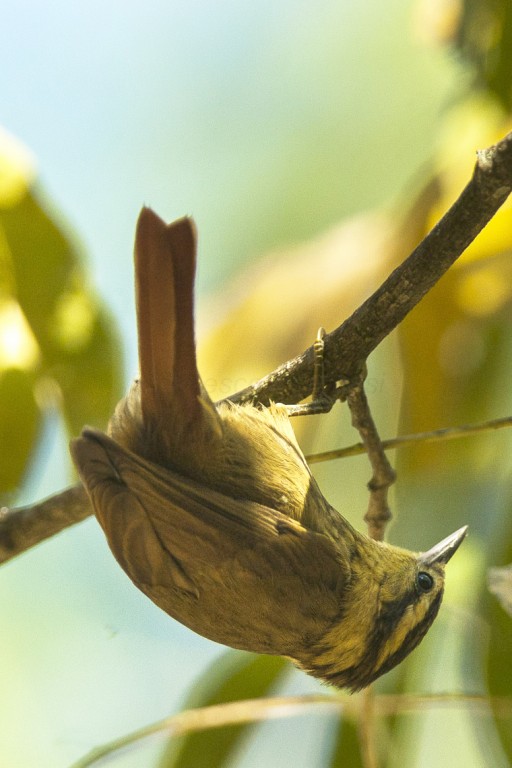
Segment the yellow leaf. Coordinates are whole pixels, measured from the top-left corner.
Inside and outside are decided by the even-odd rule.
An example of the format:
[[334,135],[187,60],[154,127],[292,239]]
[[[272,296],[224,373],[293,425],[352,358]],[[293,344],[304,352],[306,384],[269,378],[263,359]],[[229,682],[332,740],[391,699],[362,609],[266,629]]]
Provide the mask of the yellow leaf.
[[33,156],[25,146],[17,139],[0,127],[0,207],[6,208],[14,206],[23,198],[34,179],[35,173],[35,164]]

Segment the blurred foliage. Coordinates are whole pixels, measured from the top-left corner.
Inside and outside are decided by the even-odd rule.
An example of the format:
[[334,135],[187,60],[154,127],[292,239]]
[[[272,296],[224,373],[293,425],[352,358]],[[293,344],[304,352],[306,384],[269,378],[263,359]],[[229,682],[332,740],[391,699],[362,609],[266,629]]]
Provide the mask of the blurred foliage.
[[107,313],[89,286],[80,255],[65,229],[49,215],[34,188],[34,172],[28,152],[10,136],[0,131],[0,433],[3,449],[0,476],[0,494],[5,499],[18,488],[42,429],[45,414],[56,409],[62,414],[70,434],[77,434],[85,424],[105,425],[120,394],[121,358],[118,341]]
[[[199,707],[271,696],[290,671],[290,663],[280,657],[256,656],[240,652],[230,652],[212,665],[193,687],[182,709],[187,710]],[[169,744],[156,768],[210,768],[215,765],[225,765],[232,762],[255,730],[256,725],[226,727],[214,730],[193,732],[170,740]],[[340,768],[347,765],[356,768],[363,765],[357,724],[353,719],[347,718],[339,721],[330,750],[332,768]]]
[[[410,189],[400,215],[379,211],[358,217],[314,241],[291,252],[267,255],[223,293],[223,307],[208,306],[208,315],[225,313],[200,349],[201,366],[207,371],[207,384],[218,398],[242,387],[309,345],[320,322],[330,329],[353,310],[412,249],[456,198],[471,175],[475,149],[492,143],[511,129],[512,46],[507,42],[511,34],[512,6],[508,3],[465,2],[460,5],[446,2],[437,5],[451,18],[444,28],[444,43],[449,38],[478,77],[478,85],[447,112],[440,127],[437,153],[420,182]],[[418,546],[418,533],[426,532],[430,542],[469,521],[476,553],[472,571],[464,573],[457,601],[446,601],[456,613],[453,621],[440,617],[427,644],[376,685],[377,692],[409,693],[429,687],[440,676],[437,689],[511,695],[512,622],[486,592],[486,567],[501,558],[504,545],[512,543],[509,497],[499,488],[510,476],[510,436],[488,436],[459,442],[449,447],[422,445],[399,453],[398,511],[407,510],[393,527],[393,535],[413,548]],[[491,418],[511,411],[509,382],[512,371],[512,204],[509,200],[458,262],[402,324],[398,333],[403,384],[399,431],[407,433]],[[382,766],[410,764],[419,757],[427,720],[422,714],[414,716],[395,715],[382,723],[389,749],[382,753]],[[494,720],[479,718],[478,739],[458,765],[492,764],[490,745],[497,736],[512,763],[511,721],[498,712]],[[357,730],[350,720],[341,720],[330,765],[358,766],[361,762]],[[380,375],[396,382],[397,357],[389,353]],[[303,444],[315,443],[311,433],[322,428],[307,422],[298,426]],[[485,625],[491,627],[491,649],[486,655],[484,642],[474,643]],[[457,733],[463,712],[443,717]],[[434,757],[438,744],[431,744],[425,764],[440,764]],[[456,652],[446,657],[446,631]],[[378,410],[383,394],[377,385],[373,400]],[[242,339],[250,337],[253,343],[247,351]],[[457,583],[456,562],[449,574]],[[441,502],[442,515],[432,514]],[[476,634],[466,632],[468,620]],[[455,619],[462,609],[465,618]],[[263,351],[254,357],[253,348]]]
[[351,768],[365,768],[361,754],[361,747],[359,730],[356,723],[351,718],[340,719],[336,732],[336,736],[330,762],[330,768],[343,768],[348,765]]
[[512,70],[512,4],[506,0],[465,0],[461,5],[461,14],[454,41],[457,47],[475,70],[477,85],[495,97],[508,112],[512,109],[512,84],[510,74]]
[[[416,245],[460,192],[472,172],[475,148],[490,144],[512,127],[512,4],[507,0],[424,0],[421,13],[438,13],[432,38],[449,46],[466,64],[468,79],[461,84],[460,100],[443,115],[436,155],[392,211],[374,211],[345,222],[312,242],[289,251],[266,255],[200,312],[218,321],[200,349],[200,364],[206,386],[214,397],[222,397],[243,387],[313,342],[319,324],[331,329],[347,316]],[[108,418],[119,389],[119,352],[107,315],[89,289],[73,245],[45,211],[33,189],[33,172],[29,157],[6,138],[0,145],[0,437],[8,448],[0,474],[0,493],[11,492],[19,483],[40,431],[45,409],[59,407],[73,433],[88,421],[101,426]],[[450,569],[445,606],[424,644],[395,670],[377,683],[376,692],[413,695],[419,691],[512,695],[512,620],[487,589],[486,569],[512,561],[510,477],[511,437],[495,433],[443,446],[417,446],[398,453],[397,518],[390,537],[411,548],[425,547],[466,522],[470,524],[470,538]],[[508,202],[462,257],[370,361],[368,389],[383,434],[418,431],[496,417],[512,411],[510,380],[512,372],[512,203]],[[496,709],[485,718],[463,712],[396,714],[378,722],[382,765],[503,765],[512,763],[511,721]],[[196,681],[186,708],[268,695],[284,676],[284,660],[233,653]],[[234,726],[171,740],[158,768],[219,767],[231,762],[253,727]],[[360,500],[360,508],[342,511],[354,522],[362,517],[368,468],[360,462],[314,469],[332,502],[348,497]],[[304,419],[297,425],[302,443],[308,452],[326,441],[334,445],[345,441],[351,430],[335,413],[323,419]],[[357,726],[352,720],[339,718],[328,765],[363,766]],[[464,743],[474,731],[479,737],[463,755]],[[499,746],[501,763],[490,757],[491,743]],[[457,764],[447,740],[456,737]],[[359,494],[346,491],[351,484],[360,488]]]
[[489,589],[498,599],[506,612],[512,617],[512,563],[507,566],[492,568],[489,571]]
[[[401,431],[408,432],[487,419],[511,411],[510,384],[512,353],[512,206],[510,198],[471,246],[400,327],[399,335],[404,365],[404,395],[402,403]],[[497,440],[489,436],[458,443],[452,451],[425,445],[400,453],[399,467],[406,480],[400,497],[407,508],[407,526],[421,526],[425,507],[420,503],[418,512],[409,508],[428,488],[433,502],[438,489],[452,487],[442,517],[467,521],[481,551],[483,566],[472,576],[472,608],[468,616],[475,633],[467,633],[460,650],[461,683],[497,697],[512,695],[510,656],[512,649],[512,623],[487,590],[487,567],[510,561],[512,549],[511,502],[509,489],[511,440],[505,435]],[[499,0],[489,3],[470,0],[459,4],[459,14],[448,38],[468,63],[474,77],[474,88],[449,110],[440,129],[438,151],[433,163],[431,181],[437,188],[436,199],[423,207],[419,219],[422,237],[451,204],[470,175],[475,148],[490,145],[512,128],[512,4]],[[506,758],[512,763],[511,719],[494,710],[495,721],[473,714],[471,718],[482,758],[487,765]],[[503,754],[490,757],[496,735]],[[473,642],[489,631],[489,644]],[[439,527],[433,522],[434,537]]]
[[[206,671],[204,677],[192,689],[182,709],[186,709],[268,696],[273,692],[289,667],[289,663],[281,657],[257,656],[239,652],[229,652]],[[241,741],[248,738],[252,726],[232,726],[209,731],[192,733],[172,740],[158,764],[158,768],[209,768],[213,765],[223,765],[236,753]]]
[[417,31],[420,37],[430,43],[446,45],[460,57],[465,65],[469,75],[468,84],[470,92],[479,91],[488,95],[507,112],[512,111],[512,84],[510,76],[512,69],[512,4],[507,0],[417,0],[415,18]]
[[[506,591],[499,600],[489,596],[484,600],[485,614],[489,622],[490,630],[489,645],[487,651],[487,666],[489,682],[489,688],[493,695],[510,696],[512,691],[512,666],[510,662],[512,647],[512,619],[510,612],[512,596],[511,572],[510,565],[507,569],[501,568],[501,589]],[[512,516],[510,512],[510,500],[509,498],[508,518],[501,533],[504,546],[498,562],[512,563]],[[507,722],[497,717],[496,719],[503,745],[506,750],[510,762],[512,765],[512,736],[511,717]],[[505,601],[509,612],[505,611],[500,603]],[[495,592],[494,588],[490,591]]]

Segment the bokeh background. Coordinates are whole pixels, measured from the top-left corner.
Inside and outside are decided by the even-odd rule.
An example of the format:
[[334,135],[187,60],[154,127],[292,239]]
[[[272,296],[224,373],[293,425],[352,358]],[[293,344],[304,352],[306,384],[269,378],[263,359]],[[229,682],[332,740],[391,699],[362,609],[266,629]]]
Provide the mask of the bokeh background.
[[[137,368],[131,256],[135,220],[142,204],[152,205],[167,220],[191,213],[199,228],[198,306],[202,372],[215,397],[232,393],[310,344],[319,325],[334,328],[387,275],[453,200],[469,177],[476,148],[490,144],[509,128],[511,24],[508,3],[388,0],[385,7],[375,0],[167,2],[45,2],[22,0],[3,5],[0,61],[0,279],[0,419],[3,503],[30,503],[76,480],[67,455],[67,439],[86,421],[100,427]],[[229,653],[173,622],[132,587],[109,553],[97,523],[92,518],[3,566],[0,573],[0,763],[11,768],[65,768],[93,747],[181,709],[185,703],[275,692],[318,692],[317,682],[280,664]],[[450,567],[446,602],[435,627],[412,658],[378,684],[379,691],[511,694],[511,619],[486,590],[486,568],[512,560],[510,497],[510,436],[501,432],[456,443],[404,451],[394,458],[400,470],[391,540],[421,550],[467,522],[472,534]],[[510,212],[506,209],[463,259],[370,361],[368,391],[384,436],[510,414]],[[236,731],[221,749],[209,733],[194,758],[158,740],[112,758],[113,766],[214,765],[215,749],[230,766],[361,766],[354,723],[310,713],[304,718],[274,722],[246,735]],[[508,766],[512,753],[510,721],[489,707],[428,709],[378,722],[382,766]],[[369,470],[363,457],[314,467],[327,497],[361,528]],[[346,413],[336,413],[297,425],[306,450],[315,451],[354,441]]]

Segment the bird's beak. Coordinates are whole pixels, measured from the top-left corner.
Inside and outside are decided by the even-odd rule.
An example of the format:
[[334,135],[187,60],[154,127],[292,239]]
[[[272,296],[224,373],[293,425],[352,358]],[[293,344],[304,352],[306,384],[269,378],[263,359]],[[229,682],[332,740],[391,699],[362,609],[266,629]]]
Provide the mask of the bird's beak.
[[432,565],[437,563],[445,565],[457,550],[465,537],[469,526],[464,526],[441,541],[426,552],[420,554],[418,559],[421,564],[428,565]]

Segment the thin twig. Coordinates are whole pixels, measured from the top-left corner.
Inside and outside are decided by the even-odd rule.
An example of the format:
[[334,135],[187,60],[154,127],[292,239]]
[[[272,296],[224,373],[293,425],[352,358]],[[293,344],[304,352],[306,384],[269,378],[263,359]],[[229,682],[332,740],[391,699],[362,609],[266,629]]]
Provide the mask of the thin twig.
[[512,718],[512,696],[489,696],[482,694],[454,693],[439,693],[420,696],[404,694],[388,694],[375,697],[375,705],[376,713],[381,716],[390,716],[398,714],[412,713],[416,711],[437,708],[458,708],[462,706],[466,706],[486,713],[491,707],[496,717],[507,719]]
[[390,486],[396,479],[396,474],[386,456],[376,427],[372,417],[362,381],[348,387],[346,398],[351,414],[353,426],[358,430],[369,458],[373,471],[373,475],[368,485],[370,492],[368,509],[364,519],[368,526],[368,533],[370,537],[380,541],[384,540],[385,528],[392,516],[388,503],[388,490]]
[[[364,696],[350,696],[320,694],[301,696],[246,700],[208,706],[184,711],[146,726],[120,738],[94,749],[70,768],[89,768],[93,765],[97,766],[115,756],[115,753],[145,739],[156,735],[175,736],[205,730],[278,718],[298,716],[312,710],[337,713],[355,719],[360,718],[366,706]],[[491,697],[479,694],[466,694],[440,693],[422,696],[396,694],[375,696],[372,704],[378,716],[387,716],[440,707],[445,708],[468,707],[486,712],[492,707],[495,717],[512,718],[512,697]]]
[[333,697],[312,695],[304,697],[278,697],[270,699],[252,699],[208,706],[185,711],[142,728],[102,746],[94,749],[83,758],[71,766],[71,768],[88,768],[93,765],[99,765],[107,759],[113,756],[115,752],[156,734],[162,734],[175,736],[187,733],[278,718],[295,716],[303,714],[311,709],[324,708],[337,712],[342,711],[345,705],[341,700]]
[[[387,439],[381,441],[382,447],[386,450],[409,446],[416,443],[438,442],[470,436],[486,431],[490,431],[512,426],[512,417],[509,416],[474,424],[445,428]],[[344,448],[308,455],[306,457],[309,464],[319,463],[366,453],[365,445],[361,442]]]
[[378,768],[378,762],[376,746],[375,721],[375,697],[372,685],[363,692],[363,705],[359,722],[359,732],[363,762],[364,768]]

